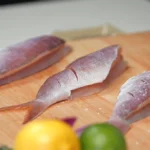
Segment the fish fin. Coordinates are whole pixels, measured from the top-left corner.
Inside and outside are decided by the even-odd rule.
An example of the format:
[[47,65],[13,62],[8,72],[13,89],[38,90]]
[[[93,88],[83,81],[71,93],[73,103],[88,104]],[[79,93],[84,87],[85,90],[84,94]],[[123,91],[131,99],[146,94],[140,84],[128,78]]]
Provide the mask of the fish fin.
[[27,113],[24,119],[23,124],[27,123],[28,122],[33,120],[43,113],[43,112],[50,106],[42,102],[38,101],[34,100],[36,101],[32,101],[31,105],[27,108]]
[[113,117],[111,117],[109,121],[109,123],[120,129],[124,134],[129,130],[130,126],[129,122],[128,121],[121,118],[117,116]]
[[9,112],[10,111],[23,110],[27,109],[32,103],[32,102],[33,101],[21,104],[10,106],[8,106],[0,108],[0,112],[7,112],[8,111]]
[[23,123],[24,124],[36,118],[46,110],[46,107],[47,109],[49,105],[45,104],[42,102],[34,100],[35,101],[32,101],[25,103],[17,105],[10,106],[6,107],[0,108],[0,113],[2,112],[22,110],[27,110],[27,115],[26,115],[24,120]]

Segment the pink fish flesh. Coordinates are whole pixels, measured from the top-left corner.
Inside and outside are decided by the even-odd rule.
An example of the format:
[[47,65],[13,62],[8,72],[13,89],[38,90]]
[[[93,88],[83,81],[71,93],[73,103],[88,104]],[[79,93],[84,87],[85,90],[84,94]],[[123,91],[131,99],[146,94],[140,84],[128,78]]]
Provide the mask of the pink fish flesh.
[[65,41],[59,38],[53,36],[43,35],[45,36],[41,36],[33,38],[32,38],[23,42],[18,43],[0,51],[0,85],[6,84],[16,80],[18,80],[38,72],[46,68],[60,60],[63,57],[69,52],[66,48],[63,48],[65,43]]
[[[34,119],[43,113],[47,108],[53,104],[57,103],[57,102],[72,98],[73,93],[77,93],[74,95],[78,95],[79,91],[84,89],[85,87],[86,91],[85,89],[83,96],[93,94],[102,90],[102,87],[105,87],[103,83],[108,78],[110,81],[110,73],[115,76],[118,74],[112,73],[118,70],[120,73],[124,71],[126,67],[122,67],[121,63],[120,63],[122,60],[120,48],[118,45],[111,45],[113,46],[106,47],[100,50],[83,57],[76,60],[72,63],[64,70],[48,78],[45,82],[41,87],[38,92],[35,100],[24,104],[21,104],[13,106],[5,107],[0,109],[0,112],[4,111],[24,109],[27,109],[27,115],[25,118],[24,123],[25,123]],[[79,95],[82,96],[81,92]]]
[[120,128],[123,132],[126,132],[129,128],[129,124],[130,124],[139,120],[146,117],[150,116],[150,75],[150,71],[146,71],[146,72],[140,74],[136,76],[131,78],[124,83],[121,88],[120,91],[117,102],[114,108],[112,115],[109,122],[115,125]]

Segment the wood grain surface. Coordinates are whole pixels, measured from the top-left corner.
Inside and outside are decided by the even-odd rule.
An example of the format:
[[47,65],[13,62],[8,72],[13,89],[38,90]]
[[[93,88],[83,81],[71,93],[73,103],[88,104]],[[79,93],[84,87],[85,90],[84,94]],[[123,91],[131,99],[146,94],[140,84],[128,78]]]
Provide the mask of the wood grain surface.
[[[145,32],[141,33],[132,34],[101,38],[97,38],[81,40],[77,41],[69,42],[66,44],[72,47],[72,52],[62,60],[47,69],[27,78],[0,87],[0,107],[5,106],[26,102],[34,99],[38,90],[45,80],[50,76],[62,70],[70,63],[79,57],[102,48],[109,45],[114,44],[120,44],[122,49],[122,54],[124,58],[128,64],[128,69],[120,76],[116,79],[104,90],[98,94],[94,95],[62,102],[56,104],[52,106],[37,119],[46,118],[58,118],[74,116],[78,117],[77,121],[74,128],[77,128],[83,125],[92,123],[97,122],[103,122],[108,120],[112,112],[113,107],[115,104],[117,96],[119,92],[120,86],[129,78],[142,72],[146,70],[150,70],[150,32]],[[150,150],[150,116],[133,124],[130,130],[126,135],[128,146],[128,150]],[[22,123],[25,114],[24,110],[19,112],[0,113],[0,144],[6,144],[13,147],[14,138],[21,127]]]

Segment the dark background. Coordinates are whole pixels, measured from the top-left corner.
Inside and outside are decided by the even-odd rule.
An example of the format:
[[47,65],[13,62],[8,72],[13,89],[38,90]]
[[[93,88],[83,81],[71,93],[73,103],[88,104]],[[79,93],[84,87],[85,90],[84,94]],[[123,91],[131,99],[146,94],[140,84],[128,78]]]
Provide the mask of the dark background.
[[41,1],[39,0],[0,0],[0,5],[7,5],[21,3],[30,2],[37,1]]

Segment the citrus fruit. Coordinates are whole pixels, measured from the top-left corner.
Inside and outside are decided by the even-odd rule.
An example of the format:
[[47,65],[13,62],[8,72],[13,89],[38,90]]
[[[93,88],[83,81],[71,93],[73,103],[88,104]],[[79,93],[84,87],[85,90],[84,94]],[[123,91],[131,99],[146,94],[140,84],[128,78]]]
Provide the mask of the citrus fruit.
[[107,123],[103,123],[101,124],[95,124],[91,125],[85,129],[82,133],[80,137],[81,149],[84,150],[126,150],[126,142],[124,137],[121,131],[112,125],[111,125]]
[[80,143],[75,133],[70,126],[62,121],[54,120],[37,120],[28,123],[25,125],[23,127],[19,132],[16,137],[14,146],[14,150],[80,150]]

